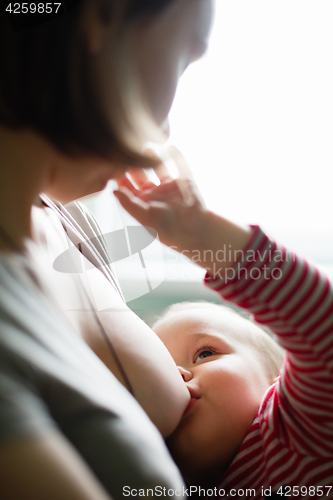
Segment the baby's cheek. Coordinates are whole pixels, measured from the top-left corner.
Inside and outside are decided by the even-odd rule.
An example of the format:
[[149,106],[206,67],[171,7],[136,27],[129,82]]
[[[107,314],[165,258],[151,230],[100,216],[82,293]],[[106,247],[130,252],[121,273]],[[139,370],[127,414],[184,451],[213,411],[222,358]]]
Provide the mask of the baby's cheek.
[[231,396],[228,400],[228,404],[225,409],[227,413],[231,428],[230,431],[241,441],[243,440],[248,430],[252,424],[256,416],[260,406],[261,398],[261,392],[255,384],[249,384],[247,379],[241,378],[235,380],[234,389]]

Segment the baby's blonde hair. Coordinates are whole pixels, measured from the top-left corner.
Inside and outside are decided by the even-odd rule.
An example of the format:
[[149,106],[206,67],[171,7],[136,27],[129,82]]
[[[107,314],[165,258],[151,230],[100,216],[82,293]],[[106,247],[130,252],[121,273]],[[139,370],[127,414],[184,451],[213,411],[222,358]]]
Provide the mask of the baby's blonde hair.
[[272,337],[270,333],[264,330],[261,326],[254,322],[250,316],[245,317],[245,313],[240,314],[235,310],[230,307],[220,304],[203,301],[187,301],[173,304],[167,308],[152,326],[153,331],[160,322],[172,317],[178,313],[186,310],[202,308],[207,309],[217,310],[228,314],[232,314],[248,322],[252,326],[248,330],[245,338],[249,341],[250,345],[256,349],[260,360],[265,367],[269,378],[272,380],[278,376],[281,370],[285,354],[283,350]]

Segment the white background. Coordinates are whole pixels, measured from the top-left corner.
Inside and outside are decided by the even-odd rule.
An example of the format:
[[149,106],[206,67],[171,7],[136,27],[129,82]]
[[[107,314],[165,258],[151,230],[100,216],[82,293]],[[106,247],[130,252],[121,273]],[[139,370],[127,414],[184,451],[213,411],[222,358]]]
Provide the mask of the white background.
[[170,140],[182,150],[192,169],[210,208],[240,223],[258,223],[272,235],[285,238],[306,254],[308,244],[310,256],[318,260],[333,262],[332,224],[333,174],[333,0],[216,0],[216,17],[209,50],[204,59],[190,67],[182,78],[170,117],[172,134]]

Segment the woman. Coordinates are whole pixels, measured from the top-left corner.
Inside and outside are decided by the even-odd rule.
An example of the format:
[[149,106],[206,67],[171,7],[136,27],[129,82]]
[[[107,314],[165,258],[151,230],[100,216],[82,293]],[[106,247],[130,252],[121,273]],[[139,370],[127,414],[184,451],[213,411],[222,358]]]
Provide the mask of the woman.
[[[1,10],[0,49],[2,75],[0,85],[0,322],[0,473],[2,498],[65,499],[101,499],[123,497],[123,488],[181,488],[182,481],[164,446],[160,435],[137,403],[83,341],[87,341],[98,355],[132,393],[165,437],[174,430],[188,402],[189,395],[169,354],[150,330],[124,305],[107,263],[102,242],[98,237],[94,245],[86,240],[99,234],[93,220],[76,204],[68,211],[60,205],[103,188],[109,179],[121,177],[129,166],[155,165],[153,161],[140,153],[147,139],[160,139],[179,78],[188,65],[203,54],[206,49],[212,14],[212,2],[207,0],[83,0],[67,14],[32,29],[11,32],[11,14]],[[49,264],[47,252],[57,252],[70,238],[82,254],[95,265],[105,264],[103,274],[97,270],[92,285],[106,288],[113,305],[113,313],[99,314],[80,274],[63,276],[54,272]]]

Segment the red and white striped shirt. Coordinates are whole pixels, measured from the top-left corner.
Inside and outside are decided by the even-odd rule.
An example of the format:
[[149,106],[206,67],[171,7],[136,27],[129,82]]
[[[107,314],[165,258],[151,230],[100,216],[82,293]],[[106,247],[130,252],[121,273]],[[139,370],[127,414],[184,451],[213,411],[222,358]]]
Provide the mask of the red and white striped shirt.
[[224,298],[251,312],[256,322],[267,325],[277,336],[277,340],[286,351],[286,356],[279,381],[270,388],[264,397],[257,416],[231,465],[218,486],[227,490],[252,488],[256,489],[256,498],[262,498],[262,488],[271,488],[272,492],[281,492],[280,486],[287,486],[286,492],[302,498],[333,498],[333,287],[328,278],[311,265],[270,240],[258,227],[254,227],[251,240],[228,276],[232,279],[225,280],[225,276],[206,277],[205,282],[209,287],[219,292]]

